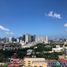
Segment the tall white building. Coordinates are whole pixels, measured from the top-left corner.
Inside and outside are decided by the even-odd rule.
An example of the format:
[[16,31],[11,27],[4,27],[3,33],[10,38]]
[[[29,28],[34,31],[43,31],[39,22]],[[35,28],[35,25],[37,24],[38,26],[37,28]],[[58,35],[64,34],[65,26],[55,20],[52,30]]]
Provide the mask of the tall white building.
[[25,34],[25,43],[31,42],[31,35],[29,34]]
[[46,36],[47,37],[43,36],[36,36],[36,37],[35,41],[41,43],[48,43],[48,37]]
[[12,40],[12,37],[9,37],[9,41],[11,44]]
[[17,42],[19,42],[19,39],[17,37]]
[[45,43],[48,43],[48,37],[46,35],[45,39]]

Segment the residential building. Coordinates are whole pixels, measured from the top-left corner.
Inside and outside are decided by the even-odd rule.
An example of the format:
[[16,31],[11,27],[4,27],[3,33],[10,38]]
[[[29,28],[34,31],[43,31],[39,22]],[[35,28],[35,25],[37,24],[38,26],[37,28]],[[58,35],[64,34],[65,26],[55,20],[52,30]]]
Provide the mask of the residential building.
[[48,64],[47,63],[45,59],[43,58],[24,58],[24,67],[47,67]]
[[67,55],[67,47],[64,47],[64,54]]
[[62,52],[63,48],[52,48],[52,51],[57,52]]
[[59,61],[53,60],[49,60],[48,63],[48,67],[62,67],[61,63]]
[[64,40],[64,45],[66,45],[67,43],[67,39],[65,42]]

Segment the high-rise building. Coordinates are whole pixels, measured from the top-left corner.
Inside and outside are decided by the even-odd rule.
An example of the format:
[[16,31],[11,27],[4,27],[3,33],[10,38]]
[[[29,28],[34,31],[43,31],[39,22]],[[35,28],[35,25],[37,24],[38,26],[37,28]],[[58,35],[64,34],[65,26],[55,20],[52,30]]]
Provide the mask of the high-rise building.
[[45,39],[45,43],[48,43],[48,37],[46,35]]
[[9,42],[12,42],[12,37],[9,37]]
[[31,35],[30,34],[26,34],[25,37],[25,43],[27,43],[31,42]]
[[35,40],[36,35],[32,35],[31,38],[31,42],[34,42]]
[[35,42],[36,41],[37,42],[44,43],[48,43],[48,37],[46,36],[47,37],[43,36],[36,36]]
[[26,34],[22,36],[24,37],[22,39],[25,43],[29,43],[35,41],[35,35]]

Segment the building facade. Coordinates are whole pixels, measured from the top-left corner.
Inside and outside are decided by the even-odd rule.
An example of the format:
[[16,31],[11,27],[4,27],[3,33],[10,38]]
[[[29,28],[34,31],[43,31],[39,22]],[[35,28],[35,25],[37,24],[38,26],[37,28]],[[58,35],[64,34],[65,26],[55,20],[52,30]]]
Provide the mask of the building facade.
[[24,58],[24,67],[47,67],[47,63],[45,59],[43,58]]
[[35,41],[41,43],[48,43],[48,37],[46,36],[36,36],[36,37]]

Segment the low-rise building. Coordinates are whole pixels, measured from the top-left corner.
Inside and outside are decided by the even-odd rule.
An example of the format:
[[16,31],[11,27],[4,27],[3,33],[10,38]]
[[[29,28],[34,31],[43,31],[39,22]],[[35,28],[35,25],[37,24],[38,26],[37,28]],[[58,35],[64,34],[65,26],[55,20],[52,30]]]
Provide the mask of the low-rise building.
[[24,67],[47,67],[48,64],[44,58],[24,58]]
[[52,48],[52,51],[57,52],[61,52],[63,49],[63,47],[58,47],[56,48]]
[[62,66],[60,62],[55,60],[53,61],[48,61],[48,67],[61,67]]
[[21,64],[22,60],[20,59],[15,58],[17,59],[13,58],[11,58],[10,60],[10,64],[9,62],[8,67],[22,67],[22,62]]

